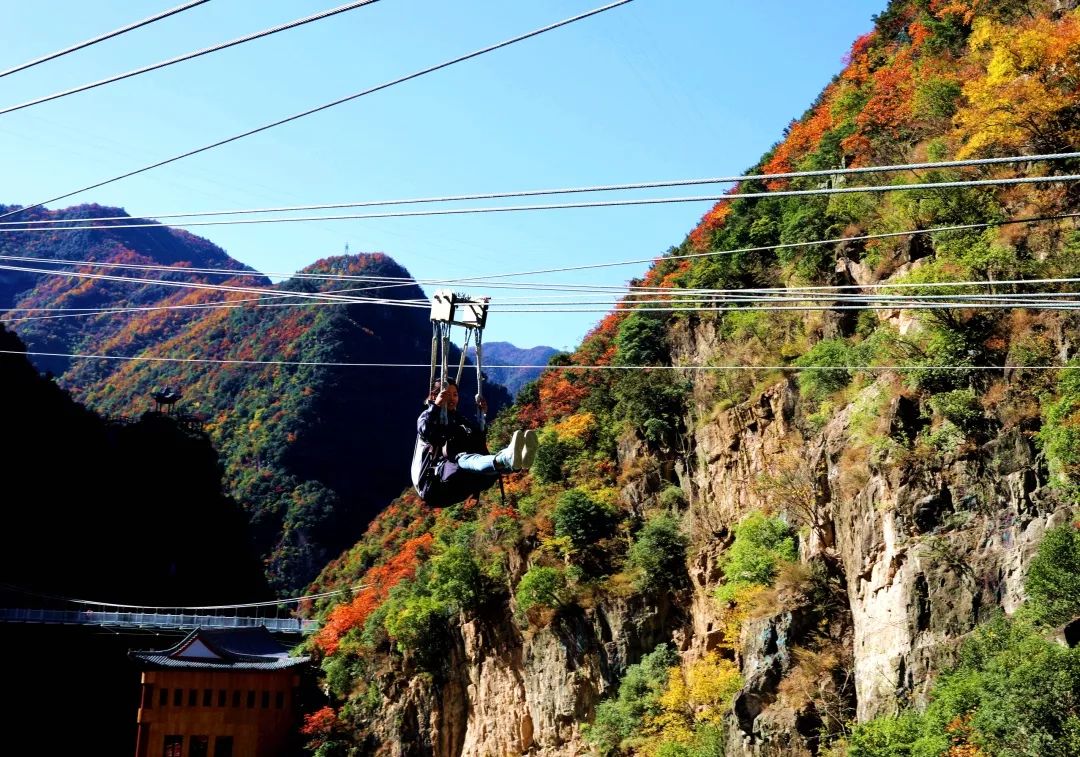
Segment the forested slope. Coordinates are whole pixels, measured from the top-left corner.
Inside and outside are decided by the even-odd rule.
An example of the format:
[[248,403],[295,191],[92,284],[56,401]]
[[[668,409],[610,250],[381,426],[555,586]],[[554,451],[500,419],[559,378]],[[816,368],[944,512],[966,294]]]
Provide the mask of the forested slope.
[[[1080,402],[1074,311],[1031,301],[1030,291],[1068,302],[1080,270],[1076,185],[1052,179],[1076,172],[1077,160],[745,181],[636,284],[663,288],[654,300],[610,315],[496,425],[497,436],[523,424],[542,428],[542,450],[531,472],[508,481],[507,496],[435,511],[404,495],[373,523],[364,539],[327,568],[312,589],[366,584],[353,598],[313,608],[326,623],[309,647],[320,658],[332,703],[307,720],[312,749],[319,754],[553,754],[740,755],[1067,755],[1080,750],[1080,665],[1072,622],[1080,612],[1080,538],[1076,529]],[[853,47],[844,70],[750,172],[777,173],[1073,151],[1080,126],[1080,14],[1064,1],[894,0]],[[718,290],[777,289],[788,305],[674,312],[664,304],[687,288]],[[1033,184],[738,199],[748,192],[1042,177]],[[922,298],[865,307],[869,293]],[[576,370],[604,364],[651,366],[653,370]],[[1012,296],[987,308],[976,297]]]
[[[0,354],[0,406],[5,432],[0,442],[3,481],[4,545],[0,552],[0,578],[5,590],[16,587],[44,594],[155,606],[207,604],[256,600],[270,596],[244,517],[236,502],[222,494],[221,469],[208,437],[156,412],[130,422],[111,423],[76,403],[52,381],[42,378],[23,355]],[[19,352],[25,348],[14,335],[0,327],[0,350]],[[40,597],[22,597],[31,606],[40,606]],[[19,594],[5,594],[9,603],[20,600]]]
[[[0,309],[32,352],[133,357],[133,361],[36,356],[33,360],[88,406],[113,418],[137,417],[155,406],[151,393],[168,386],[182,395],[173,410],[203,426],[221,456],[227,493],[242,505],[271,584],[281,593],[297,592],[334,556],[358,539],[369,520],[409,482],[408,472],[417,415],[425,395],[426,371],[391,367],[427,360],[430,335],[427,310],[368,303],[318,303],[310,295],[344,287],[343,277],[390,276],[405,280],[391,292],[392,299],[425,300],[425,295],[403,268],[381,253],[322,259],[277,286],[200,237],[151,223],[148,228],[108,228],[120,222],[96,222],[97,229],[77,231],[31,231],[0,235],[0,254],[17,257],[4,265],[25,270],[0,271]],[[59,211],[29,210],[28,220],[71,220],[90,217],[127,217],[123,210],[86,205]],[[485,392],[493,411],[510,402],[505,390],[493,382]],[[388,364],[386,368],[361,368],[347,364]],[[291,291],[308,297],[270,296]],[[81,278],[51,274],[56,271],[77,273]]]

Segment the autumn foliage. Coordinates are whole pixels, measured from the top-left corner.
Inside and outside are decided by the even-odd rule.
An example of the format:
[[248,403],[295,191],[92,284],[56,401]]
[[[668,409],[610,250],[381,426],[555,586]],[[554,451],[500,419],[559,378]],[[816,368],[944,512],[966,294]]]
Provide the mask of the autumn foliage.
[[956,116],[960,137],[965,141],[960,155],[1024,151],[1047,152],[1074,147],[1080,134],[1077,118],[1080,94],[1080,20],[1073,12],[1060,20],[1043,17],[1027,20],[1018,25],[1005,25],[982,19],[975,22],[971,44],[980,73],[966,82],[963,91],[969,105]]
[[372,568],[364,574],[359,592],[351,602],[335,606],[314,639],[315,644],[328,655],[336,651],[342,637],[351,630],[362,626],[369,616],[386,598],[392,588],[402,581],[415,577],[417,568],[422,558],[430,552],[433,538],[430,532],[404,542],[399,552],[383,564]]

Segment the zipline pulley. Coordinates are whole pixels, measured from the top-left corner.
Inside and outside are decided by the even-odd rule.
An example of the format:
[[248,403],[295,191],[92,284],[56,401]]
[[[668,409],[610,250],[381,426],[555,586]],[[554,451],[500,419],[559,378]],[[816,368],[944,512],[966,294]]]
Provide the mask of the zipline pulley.
[[451,327],[455,325],[465,327],[465,332],[455,381],[460,387],[469,341],[474,338],[476,357],[477,391],[475,397],[478,424],[482,430],[486,425],[485,415],[481,408],[483,397],[482,348],[482,332],[486,322],[490,297],[472,298],[467,295],[455,293],[448,289],[440,289],[433,294],[430,315],[433,329],[429,386],[433,385],[437,369],[440,379],[444,384],[449,375],[448,364],[451,344],[450,335]]

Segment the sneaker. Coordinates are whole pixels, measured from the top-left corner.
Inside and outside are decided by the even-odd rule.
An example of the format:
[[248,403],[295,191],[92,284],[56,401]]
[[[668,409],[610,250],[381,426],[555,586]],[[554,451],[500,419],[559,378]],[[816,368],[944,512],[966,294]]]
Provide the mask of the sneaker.
[[530,468],[534,461],[539,444],[538,435],[535,430],[529,429],[524,432],[524,449],[521,468],[526,469]]
[[526,433],[519,430],[513,433],[510,443],[506,449],[509,453],[511,470],[517,471],[522,469],[526,453]]

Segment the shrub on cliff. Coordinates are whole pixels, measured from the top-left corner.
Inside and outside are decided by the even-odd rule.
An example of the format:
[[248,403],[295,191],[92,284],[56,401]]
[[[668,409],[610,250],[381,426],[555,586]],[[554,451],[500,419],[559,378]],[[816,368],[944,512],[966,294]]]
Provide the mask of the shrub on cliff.
[[669,447],[675,444],[686,410],[686,399],[689,385],[684,381],[679,380],[669,371],[633,371],[619,377],[612,390],[612,395],[615,401],[614,412],[615,419],[624,422],[648,442],[661,447]]
[[1034,615],[1042,621],[1051,625],[1059,625],[1080,615],[1080,530],[1073,526],[1067,525],[1049,530],[1040,544],[1037,554],[1032,560],[1025,583]]
[[847,757],[913,757],[912,745],[919,737],[922,720],[919,714],[908,709],[895,717],[880,717],[857,726],[849,739]]
[[668,741],[660,742],[655,751],[655,757],[724,757],[727,734],[723,728],[712,726],[707,726],[693,732],[687,743]]
[[465,546],[453,545],[431,560],[431,570],[429,578],[429,588],[433,597],[455,609],[468,608],[476,605],[484,595],[487,581],[474,557],[473,552]]
[[765,516],[761,513],[753,513],[742,520],[735,528],[735,540],[724,556],[722,566],[725,582],[718,590],[717,596],[721,601],[728,602],[735,598],[740,589],[753,585],[767,586],[771,584],[781,563],[797,560],[797,552],[791,527],[779,518]]
[[983,411],[974,389],[966,388],[935,394],[930,399],[930,405],[934,412],[949,421],[964,432],[969,433],[976,429],[983,418]]
[[584,737],[604,757],[618,753],[628,740],[641,736],[646,718],[657,716],[662,710],[660,699],[667,687],[670,669],[679,665],[679,655],[666,644],[660,644],[650,653],[644,656],[639,663],[628,667],[615,697],[602,701],[598,708],[594,722],[583,727]]
[[431,653],[445,645],[446,620],[449,615],[449,606],[428,594],[405,589],[392,592],[386,607],[384,626],[389,638],[394,641],[399,652],[404,653],[409,652],[418,653],[426,660]]
[[541,434],[535,460],[531,469],[533,476],[542,483],[553,483],[564,479],[563,466],[573,452],[572,448],[560,439],[556,433],[548,431]]
[[1060,373],[1058,387],[1058,398],[1047,406],[1044,412],[1044,425],[1037,437],[1046,453],[1051,471],[1058,483],[1069,485],[1080,471],[1080,359],[1074,358]]
[[935,680],[926,711],[906,710],[896,717],[879,718],[856,726],[848,742],[849,757],[926,757],[948,754],[984,754],[999,757],[1070,757],[1080,753],[1080,649],[1069,649],[1045,638],[1026,622],[1001,617],[976,629],[963,646],[958,665]]
[[801,393],[813,401],[821,401],[829,395],[846,387],[852,378],[852,373],[846,368],[855,362],[852,346],[842,339],[827,339],[817,343],[807,352],[795,361],[796,365],[808,368],[799,372],[797,380]]
[[638,571],[636,582],[639,590],[657,592],[679,589],[687,584],[686,555],[687,537],[682,534],[677,520],[670,514],[666,513],[649,518],[629,550],[628,565]]
[[564,603],[567,585],[566,578],[563,571],[557,568],[547,567],[533,567],[526,572],[519,583],[515,595],[519,612],[525,614],[536,608],[544,608],[555,609]]
[[644,310],[635,310],[620,323],[616,339],[616,360],[619,364],[640,366],[653,365],[663,365],[669,362],[667,343],[667,329],[663,318],[660,314]]
[[581,549],[599,540],[607,538],[613,535],[617,519],[616,512],[611,508],[595,500],[582,490],[575,488],[561,495],[552,516],[555,534],[560,537],[568,537],[575,549]]

